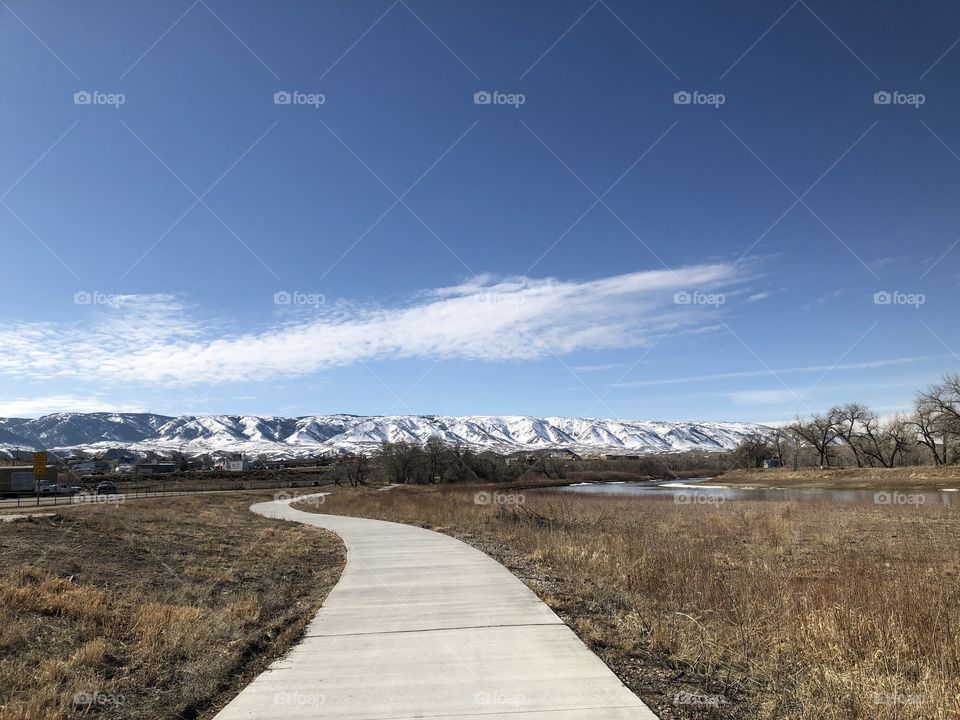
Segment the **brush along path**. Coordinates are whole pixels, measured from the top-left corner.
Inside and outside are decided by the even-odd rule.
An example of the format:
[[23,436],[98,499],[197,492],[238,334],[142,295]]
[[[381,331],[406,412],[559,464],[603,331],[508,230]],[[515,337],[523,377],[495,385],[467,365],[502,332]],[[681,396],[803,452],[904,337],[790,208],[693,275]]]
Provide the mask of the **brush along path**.
[[519,580],[489,556],[451,537],[412,526],[381,521],[298,511],[285,500],[252,505],[253,513],[327,528],[340,536],[347,547],[347,563],[339,581],[307,629],[305,640],[261,675],[215,717],[219,720],[290,718],[335,718],[339,720],[400,720],[413,717],[440,720],[477,716],[490,720],[515,720],[526,716],[540,720],[656,720],[656,716]]

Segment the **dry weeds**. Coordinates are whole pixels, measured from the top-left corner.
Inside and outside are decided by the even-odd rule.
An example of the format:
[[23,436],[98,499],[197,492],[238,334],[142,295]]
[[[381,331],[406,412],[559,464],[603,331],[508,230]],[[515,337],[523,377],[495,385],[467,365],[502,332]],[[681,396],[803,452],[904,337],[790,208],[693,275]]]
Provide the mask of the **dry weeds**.
[[0,524],[0,718],[7,720],[59,720],[69,718],[202,718],[211,716],[259,672],[294,643],[341,572],[344,559],[342,544],[332,535],[318,529],[266,520],[248,511],[260,494],[241,496],[210,495],[69,508],[57,516]]
[[720,505],[676,505],[671,498],[602,497],[528,491],[522,505],[473,503],[475,489],[410,488],[388,492],[339,490],[321,510],[406,522],[453,534],[484,549],[520,575],[663,718],[757,718],[763,720],[946,720],[960,716],[960,513],[950,507],[841,505],[824,502],[726,502]]

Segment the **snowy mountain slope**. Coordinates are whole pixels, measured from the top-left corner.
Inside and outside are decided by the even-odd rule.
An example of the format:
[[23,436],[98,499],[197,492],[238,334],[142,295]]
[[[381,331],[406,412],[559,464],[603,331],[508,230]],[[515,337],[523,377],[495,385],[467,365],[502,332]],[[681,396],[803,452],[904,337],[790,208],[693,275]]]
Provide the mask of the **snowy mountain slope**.
[[263,455],[275,459],[350,452],[372,452],[382,441],[423,443],[434,435],[449,443],[459,443],[477,451],[490,450],[503,453],[541,449],[569,449],[579,453],[643,454],[697,450],[730,450],[748,433],[768,428],[748,423],[704,422],[665,422],[518,416],[372,416],[334,415],[291,418],[267,416],[169,416],[129,413],[62,413],[34,419],[0,419],[0,448],[45,448],[64,453],[81,450],[96,452],[121,447],[134,451],[183,452],[191,456],[220,451]]
[[119,444],[136,442],[155,433],[163,424],[173,418],[151,414],[127,413],[58,413],[34,419],[0,419],[0,443],[7,445],[23,445],[33,447],[61,447],[94,443],[100,441],[114,441]]

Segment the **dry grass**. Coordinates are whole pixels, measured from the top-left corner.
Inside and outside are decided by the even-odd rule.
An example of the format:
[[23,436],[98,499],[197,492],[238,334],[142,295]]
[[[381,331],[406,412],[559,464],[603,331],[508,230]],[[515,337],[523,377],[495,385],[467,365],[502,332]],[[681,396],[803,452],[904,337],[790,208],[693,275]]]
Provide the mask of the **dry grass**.
[[767,487],[885,490],[920,490],[933,491],[948,488],[960,488],[960,466],[911,466],[896,468],[806,468],[794,470],[788,468],[762,469],[742,469],[732,470],[714,479],[716,483],[729,485]]
[[271,521],[249,513],[248,506],[262,494],[170,498],[70,508],[57,516],[0,524],[0,714],[4,720],[54,720],[85,717],[114,718],[208,718],[295,641],[340,574],[345,556],[336,536],[317,529]]
[[[322,510],[417,524],[453,534],[484,549],[523,577],[626,682],[664,718],[755,718],[765,720],[945,720],[960,716],[960,512],[944,506],[905,507],[729,501],[719,506],[677,505],[669,498],[603,497],[528,491],[523,505],[475,505],[473,491],[444,488],[398,488],[389,492],[339,490]],[[679,702],[678,691],[710,696],[693,704]]]

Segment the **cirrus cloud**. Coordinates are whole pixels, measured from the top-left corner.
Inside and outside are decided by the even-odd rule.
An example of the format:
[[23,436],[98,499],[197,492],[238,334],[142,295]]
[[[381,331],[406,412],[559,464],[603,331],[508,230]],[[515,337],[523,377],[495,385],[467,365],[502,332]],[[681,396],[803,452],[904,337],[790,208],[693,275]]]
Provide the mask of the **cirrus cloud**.
[[734,286],[745,281],[738,269],[724,263],[665,270],[637,272],[584,281],[520,277],[500,279],[480,275],[459,285],[417,293],[405,305],[357,308],[346,304],[320,309],[315,315],[248,332],[226,333],[197,317],[176,297],[160,295],[124,296],[123,302],[92,308],[84,322],[66,325],[51,323],[0,325],[0,342],[9,350],[0,359],[0,374],[34,379],[73,378],[104,383],[168,384],[185,385],[215,381],[261,381],[283,376],[296,376],[367,360],[415,358],[503,361],[532,360],[579,351],[641,346],[666,332],[696,332],[708,326],[719,310],[711,307],[676,305],[673,294],[695,288],[704,291]]

